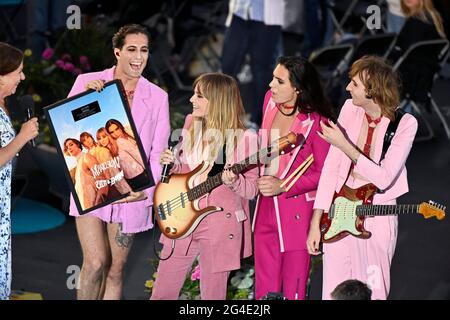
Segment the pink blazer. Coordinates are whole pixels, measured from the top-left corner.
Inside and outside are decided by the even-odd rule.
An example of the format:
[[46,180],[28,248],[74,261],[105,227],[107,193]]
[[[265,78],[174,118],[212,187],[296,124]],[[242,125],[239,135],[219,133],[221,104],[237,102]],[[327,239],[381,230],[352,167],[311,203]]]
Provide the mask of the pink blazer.
[[[373,202],[379,204],[388,202],[392,203],[395,199],[408,191],[407,173],[405,163],[411,149],[418,126],[417,121],[411,114],[405,114],[400,121],[397,131],[386,154],[384,159],[380,162],[384,136],[390,121],[384,116],[379,124],[380,127],[377,131],[377,136],[373,161],[361,154],[357,160],[357,164],[353,170],[359,174],[365,177],[381,190],[385,190],[385,193],[375,195]],[[331,146],[325,162],[320,180],[315,202],[313,208],[322,209],[327,213],[332,203],[332,199],[335,191],[338,192],[346,182],[351,164],[350,158],[337,148],[333,146]],[[351,141],[355,144],[357,143],[365,112],[362,108],[354,105],[350,99],[346,101],[341,110],[338,120],[339,125],[343,128]]]
[[[168,96],[166,92],[141,76],[138,81],[135,91],[133,102],[131,109],[132,116],[152,173],[155,183],[159,182],[161,171],[161,167],[159,163],[159,158],[160,154],[167,146],[170,130]],[[153,199],[154,186],[143,191],[147,194],[147,199],[143,201],[132,203],[109,205],[87,213],[90,215],[98,217],[105,221],[116,221],[120,218],[124,233],[132,233],[141,232],[149,229],[153,226],[152,221],[152,214],[151,207]],[[89,73],[78,76],[69,94],[69,97],[85,91],[85,86],[89,81],[98,80],[113,81],[115,67],[99,72]],[[71,199],[70,210],[70,215],[77,216],[79,215],[73,199]]]
[[[304,114],[300,113],[291,125],[290,131],[296,133],[302,133],[306,138],[305,144],[301,147],[296,148],[290,152],[290,157],[284,157],[284,160],[280,161],[279,178],[282,179],[289,176],[309,155],[313,154],[314,160],[312,164],[288,192],[272,197],[276,214],[277,226],[281,252],[306,249],[306,238],[309,227],[316,190],[324,161],[329,149],[329,144],[318,136],[317,132],[320,128],[319,124],[322,117],[317,113]],[[269,91],[266,95],[264,106],[264,115],[261,130],[270,130],[275,116],[278,111]],[[254,220],[255,221],[259,211],[264,210],[259,204],[260,197],[258,198]]]
[[[223,211],[212,213],[203,219],[208,221],[208,234],[214,254],[214,272],[219,272],[239,269],[241,259],[252,255],[251,229],[249,203],[249,199],[253,199],[257,195],[258,191],[256,184],[258,169],[254,168],[238,176],[238,180],[230,187],[223,185],[216,188],[211,193],[207,195],[205,200],[200,202],[201,208],[211,205],[217,206],[223,208]],[[243,160],[250,155],[252,147],[256,144],[257,138],[256,134],[248,130],[245,133],[243,141],[240,141],[237,149],[234,154],[234,159],[227,159],[227,163],[232,164]],[[174,165],[172,172],[181,173],[191,172],[196,165],[192,163],[188,163],[185,150],[177,150],[179,162]],[[192,239],[192,235],[176,241],[175,245],[182,248],[183,252],[187,252]],[[161,235],[160,242],[165,245],[171,246],[171,240],[163,235]],[[185,122],[184,129],[188,128],[192,120],[191,115],[188,115]]]

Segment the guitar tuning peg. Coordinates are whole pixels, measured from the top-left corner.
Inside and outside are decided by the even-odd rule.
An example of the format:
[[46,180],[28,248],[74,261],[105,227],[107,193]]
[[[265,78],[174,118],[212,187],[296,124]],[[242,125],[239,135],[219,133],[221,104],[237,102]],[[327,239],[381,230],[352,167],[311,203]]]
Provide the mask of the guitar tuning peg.
[[295,148],[296,147],[294,143],[293,145],[292,143],[291,148]]

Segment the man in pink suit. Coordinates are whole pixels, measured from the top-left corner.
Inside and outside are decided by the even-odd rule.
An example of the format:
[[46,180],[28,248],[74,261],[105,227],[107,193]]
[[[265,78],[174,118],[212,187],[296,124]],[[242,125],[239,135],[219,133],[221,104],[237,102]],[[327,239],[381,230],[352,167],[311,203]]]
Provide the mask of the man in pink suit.
[[[281,292],[289,299],[304,299],[306,294],[306,285],[309,273],[310,256],[306,249],[306,239],[312,213],[313,204],[321,170],[330,145],[317,135],[320,121],[331,117],[331,109],[322,89],[317,72],[309,62],[299,57],[280,57],[273,73],[273,79],[265,98],[263,121],[261,128],[262,143],[266,144],[292,132],[303,135],[306,139],[305,144],[273,159],[263,170],[264,176],[258,179],[258,187],[262,195],[258,199],[254,221],[255,272],[256,278],[255,298],[260,299],[269,292]],[[304,162],[312,154],[314,159],[312,164],[290,190],[280,187],[282,181]]]
[[[315,255],[319,254],[320,232],[319,228],[322,212],[329,212],[334,193],[340,191],[344,184],[351,188],[356,189],[370,182],[383,191],[374,195],[373,204],[396,204],[396,198],[407,192],[408,187],[405,163],[410,152],[417,129],[417,121],[412,115],[406,114],[402,117],[384,159],[380,159],[382,154],[383,140],[389,124],[396,116],[395,111],[399,103],[398,79],[396,74],[382,58],[371,56],[365,56],[353,64],[350,73],[351,80],[347,87],[352,97],[343,104],[337,123],[321,124],[322,132],[318,134],[332,145],[325,161],[314,205],[314,211],[307,242],[309,253]],[[372,299],[386,299],[389,293],[390,279],[390,267],[395,248],[397,233],[397,216],[377,216],[366,219],[365,229],[373,233],[369,239],[361,239],[350,236],[333,243],[323,244],[323,299],[330,299],[330,294],[338,284],[349,279],[356,279],[368,284],[372,292]]]
[[[71,198],[70,215],[76,216],[77,229],[83,253],[83,264],[80,276],[80,286],[78,292],[78,299],[120,299],[122,290],[123,269],[127,259],[134,233],[141,232],[152,228],[152,205],[154,186],[141,192],[131,192],[129,196],[117,203],[92,211],[80,217],[73,200]],[[161,169],[159,157],[167,144],[170,131],[168,100],[167,93],[141,76],[146,65],[148,57],[149,36],[145,28],[138,25],[128,25],[123,27],[114,35],[113,40],[114,53],[117,59],[117,65],[104,71],[80,75],[76,80],[68,96],[72,96],[89,89],[101,90],[105,82],[120,78],[125,88],[132,116],[153,176],[155,180],[160,177]]]

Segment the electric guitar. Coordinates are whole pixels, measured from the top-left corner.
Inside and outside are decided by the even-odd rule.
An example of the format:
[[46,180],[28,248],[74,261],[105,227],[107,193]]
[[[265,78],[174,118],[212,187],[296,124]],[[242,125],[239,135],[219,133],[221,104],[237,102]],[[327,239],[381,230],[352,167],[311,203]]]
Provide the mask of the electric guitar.
[[349,234],[359,238],[366,239],[371,238],[371,232],[364,229],[364,221],[366,216],[379,216],[418,213],[422,214],[425,218],[436,217],[439,221],[445,218],[445,207],[432,201],[412,205],[408,204],[402,205],[372,205],[372,200],[377,188],[372,184],[367,184],[357,189],[352,189],[344,185],[340,192],[334,194],[334,200],[329,212],[322,215],[320,227],[322,238],[322,242],[327,243],[335,242],[345,237]]
[[[196,178],[208,169],[210,164],[203,162],[189,173],[183,174],[172,174],[167,183],[158,183],[155,189],[153,202],[156,220],[161,231],[165,236],[171,239],[181,239],[186,237],[193,232],[202,219],[213,212],[222,211],[222,208],[214,206],[209,206],[203,209],[199,209],[199,202],[201,198],[223,183],[221,176],[222,172],[218,173],[196,186],[193,185]],[[300,134],[291,133],[279,139],[273,144],[229,168],[235,174],[243,173],[247,170],[276,156],[280,153],[289,152],[287,149],[293,149],[305,142],[304,136]]]

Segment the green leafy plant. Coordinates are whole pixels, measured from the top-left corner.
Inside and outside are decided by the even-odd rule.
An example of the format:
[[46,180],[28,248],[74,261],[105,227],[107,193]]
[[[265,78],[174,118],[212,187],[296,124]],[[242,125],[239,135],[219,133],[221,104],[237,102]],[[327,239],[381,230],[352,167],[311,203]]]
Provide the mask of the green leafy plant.
[[[250,259],[244,261],[240,270],[234,271],[230,274],[227,293],[227,299],[232,300],[251,300],[254,296],[254,274],[253,261]],[[200,276],[201,270],[197,258],[193,264],[191,270],[187,275],[183,286],[180,292],[180,300],[200,300]],[[153,288],[154,282],[157,278],[157,273],[155,272],[150,279],[145,282],[145,291],[151,294]],[[156,259],[152,259],[151,262],[155,269],[156,270],[159,261]]]

